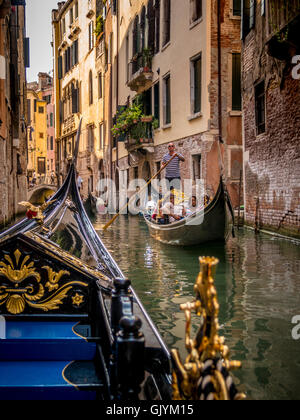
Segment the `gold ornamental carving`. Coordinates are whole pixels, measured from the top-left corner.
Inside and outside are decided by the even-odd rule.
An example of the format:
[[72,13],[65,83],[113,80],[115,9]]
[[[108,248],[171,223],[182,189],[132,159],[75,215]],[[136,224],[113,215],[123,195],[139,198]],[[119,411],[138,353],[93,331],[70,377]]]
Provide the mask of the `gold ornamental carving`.
[[[219,306],[216,289],[214,283],[214,279],[219,261],[217,259],[203,256],[200,260],[200,271],[194,289],[197,298],[192,302],[181,305],[180,308],[185,313],[186,323],[186,332],[185,343],[188,355],[184,364],[182,361],[179,352],[175,348],[171,351],[174,369],[173,370],[173,400],[197,400],[201,399],[224,400],[228,400],[232,399],[237,400],[244,399],[245,395],[237,392],[230,375],[230,370],[241,368],[241,363],[237,361],[231,361],[229,357],[229,349],[225,344],[225,338],[219,336]],[[191,336],[192,313],[195,313],[201,320],[201,325],[194,339]],[[208,385],[210,386],[210,390],[205,394]]]
[[[87,287],[86,283],[77,281],[69,282],[60,286],[61,279],[65,276],[70,276],[69,272],[64,270],[56,272],[50,267],[46,266],[41,268],[46,270],[48,274],[48,280],[44,286],[41,282],[41,274],[39,273],[28,255],[23,257],[18,248],[14,253],[14,258],[6,254],[0,264],[0,306],[6,305],[7,312],[14,315],[22,314],[25,310],[27,306],[46,312],[59,309],[63,302],[75,285],[80,286]],[[77,307],[85,301],[82,295],[80,301],[76,300]],[[11,284],[8,285],[1,281],[2,276]]]

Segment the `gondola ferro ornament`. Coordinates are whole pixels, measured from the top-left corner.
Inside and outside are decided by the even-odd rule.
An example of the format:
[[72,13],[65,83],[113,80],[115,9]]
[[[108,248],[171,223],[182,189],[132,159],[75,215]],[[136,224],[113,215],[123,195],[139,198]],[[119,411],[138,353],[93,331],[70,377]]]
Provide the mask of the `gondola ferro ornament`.
[[[200,273],[195,284],[194,289],[196,296],[196,300],[180,306],[181,310],[185,312],[186,320],[186,347],[189,353],[184,364],[182,362],[178,350],[172,350],[171,354],[173,363],[173,400],[241,400],[247,397],[243,394],[238,392],[229,371],[241,368],[241,363],[237,361],[230,361],[229,356],[229,349],[224,343],[224,337],[219,337],[219,323],[218,319],[219,309],[219,305],[214,280],[217,266],[219,262],[216,258],[202,257],[200,260]],[[191,329],[192,311],[202,318],[202,323],[194,340],[191,337]]]
[[54,201],[49,201],[40,206],[35,206],[32,204],[28,202],[20,202],[19,205],[23,207],[27,208],[26,217],[30,220],[34,219],[35,220],[41,225],[43,225],[44,221],[44,217],[43,213],[50,205],[54,203]]

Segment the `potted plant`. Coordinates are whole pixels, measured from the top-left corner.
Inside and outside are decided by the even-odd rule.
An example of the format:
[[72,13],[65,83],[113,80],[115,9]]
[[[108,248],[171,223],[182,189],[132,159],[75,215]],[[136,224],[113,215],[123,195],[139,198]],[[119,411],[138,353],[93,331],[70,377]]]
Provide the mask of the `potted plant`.
[[144,48],[142,54],[143,58],[143,62],[144,72],[150,72],[151,70],[152,65],[152,61],[153,55],[151,49],[147,48]]
[[150,115],[150,116],[143,115],[141,118],[141,121],[145,123],[151,123],[153,120],[153,116]]

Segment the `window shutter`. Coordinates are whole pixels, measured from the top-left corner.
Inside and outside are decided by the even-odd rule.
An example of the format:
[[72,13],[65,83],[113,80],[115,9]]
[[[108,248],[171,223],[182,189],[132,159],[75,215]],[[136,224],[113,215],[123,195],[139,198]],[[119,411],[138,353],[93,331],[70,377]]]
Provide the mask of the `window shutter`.
[[63,75],[62,68],[62,56],[59,56],[58,59],[58,79],[61,80]]
[[149,0],[147,12],[148,26],[149,30],[148,39],[148,48],[153,52],[154,52],[155,38],[155,17],[153,4],[153,0]]
[[78,64],[78,38],[74,43],[73,45],[74,59],[74,65]]

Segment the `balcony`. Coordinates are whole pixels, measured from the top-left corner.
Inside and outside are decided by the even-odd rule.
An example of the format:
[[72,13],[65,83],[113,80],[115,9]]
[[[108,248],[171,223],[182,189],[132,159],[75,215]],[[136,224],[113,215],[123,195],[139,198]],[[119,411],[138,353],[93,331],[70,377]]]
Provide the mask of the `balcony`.
[[291,0],[286,1],[278,0],[277,7],[272,7],[269,13],[269,32],[270,36],[267,43],[268,51],[269,55],[281,61],[290,61],[291,58],[299,53],[300,49],[299,27],[300,23],[300,12],[299,1]]
[[152,86],[153,76],[151,58],[149,53],[145,54],[145,51],[136,55],[132,60],[129,65],[129,80],[127,83],[128,87],[133,91],[137,92],[139,94],[147,90]]
[[126,148],[130,152],[139,150],[143,150],[149,153],[154,153],[154,147],[153,128],[152,123],[146,123],[140,122],[134,127],[125,139],[124,143]]

